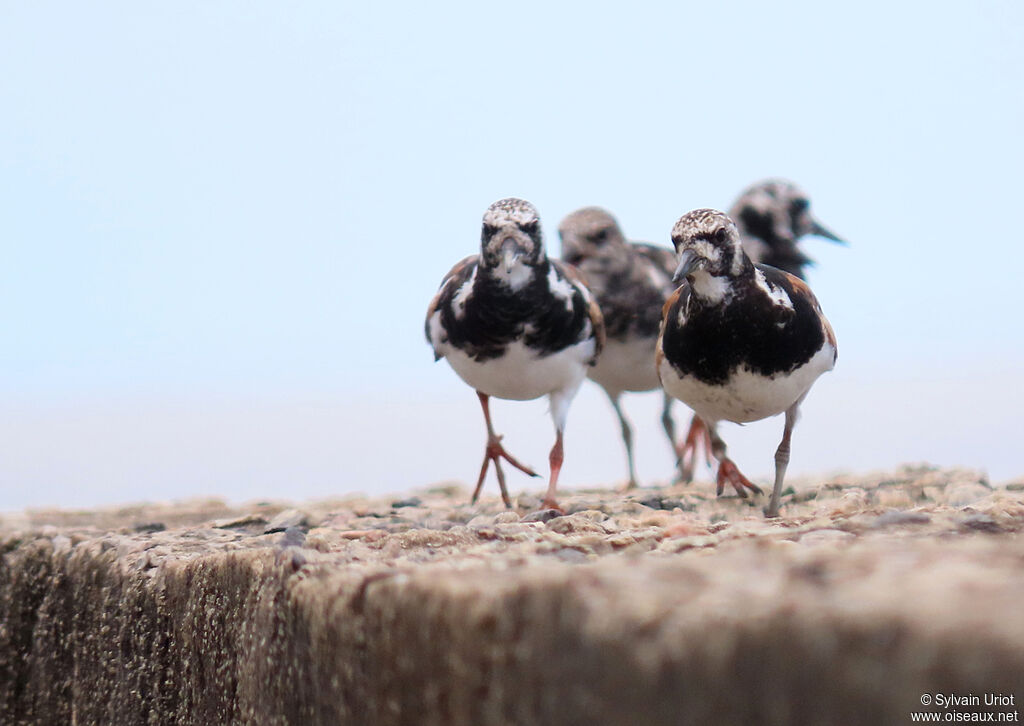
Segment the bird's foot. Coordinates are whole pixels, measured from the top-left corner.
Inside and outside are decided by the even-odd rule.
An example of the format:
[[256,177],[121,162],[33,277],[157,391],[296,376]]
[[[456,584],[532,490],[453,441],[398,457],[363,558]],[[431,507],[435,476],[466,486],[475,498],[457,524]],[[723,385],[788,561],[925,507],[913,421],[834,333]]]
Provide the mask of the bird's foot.
[[634,479],[629,479],[625,484],[618,486],[618,491],[621,493],[626,493],[639,487],[638,482]]
[[471,497],[471,503],[477,503],[489,466],[493,462],[500,489],[503,502],[508,509],[513,507],[506,485],[504,473],[499,462],[503,458],[515,467],[527,474],[535,477],[540,476],[530,468],[522,464],[504,450],[500,442],[502,436],[490,436],[485,449],[485,454],[476,486]]
[[554,498],[546,497],[543,501],[541,507],[542,510],[554,510],[558,512],[562,515],[565,515],[565,511],[557,502]]
[[748,496],[745,489],[749,489],[758,494],[763,494],[763,490],[758,486],[749,481],[738,469],[732,460],[724,457],[720,462],[717,478],[717,489],[716,493],[720,496],[723,492],[726,483],[730,484],[735,490],[739,497],[744,498]]
[[694,479],[694,471],[695,467],[692,459],[685,461],[681,457],[677,462],[677,471],[672,483],[674,484],[690,484]]
[[503,436],[496,436],[488,440],[485,454],[487,459],[495,461],[496,465],[499,458],[503,458],[516,468],[530,476],[535,477],[541,476],[531,468],[521,463],[509,454],[500,443]]

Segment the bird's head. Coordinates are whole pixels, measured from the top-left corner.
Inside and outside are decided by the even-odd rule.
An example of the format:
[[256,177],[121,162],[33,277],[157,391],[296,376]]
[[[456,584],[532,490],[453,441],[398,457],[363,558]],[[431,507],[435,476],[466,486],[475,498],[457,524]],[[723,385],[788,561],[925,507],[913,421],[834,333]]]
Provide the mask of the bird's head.
[[686,279],[702,274],[717,278],[736,278],[753,267],[741,245],[737,227],[729,217],[720,211],[709,209],[698,209],[687,213],[678,220],[672,231],[672,241],[677,253],[678,262],[673,279],[676,284],[680,284]]
[[559,226],[559,232],[562,248],[562,259],[574,265],[579,265],[587,259],[607,259],[624,255],[626,242],[616,219],[607,211],[598,207],[586,207],[575,211],[564,218]]
[[736,220],[745,242],[751,245],[751,251],[757,259],[790,261],[797,268],[788,270],[798,274],[802,266],[811,263],[810,259],[795,247],[799,239],[808,235],[819,236],[845,246],[846,242],[818,221],[811,212],[809,196],[793,182],[781,179],[769,179],[754,184],[743,192],[730,210],[730,216]]
[[493,203],[483,215],[481,241],[481,256],[484,266],[497,272],[503,276],[510,276],[519,268],[536,266],[545,260],[539,216],[535,207],[527,201],[516,198],[506,198]]

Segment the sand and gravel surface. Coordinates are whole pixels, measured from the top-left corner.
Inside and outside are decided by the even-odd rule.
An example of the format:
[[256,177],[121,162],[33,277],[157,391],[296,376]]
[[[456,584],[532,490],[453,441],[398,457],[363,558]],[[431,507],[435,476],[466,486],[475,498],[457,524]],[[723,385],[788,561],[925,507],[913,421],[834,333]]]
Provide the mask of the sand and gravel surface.
[[[0,516],[0,723],[492,724],[909,723],[913,712],[948,712],[943,695],[1024,694],[1024,480],[993,485],[977,472],[915,466],[889,472],[797,480],[783,498],[782,518],[765,520],[762,501],[714,496],[713,485],[564,492],[564,513],[539,509],[539,499],[521,495],[510,512],[494,497],[471,506],[464,488],[442,485],[394,498],[347,497],[312,503],[265,502],[236,506],[213,500],[90,511],[35,511]],[[1016,712],[1006,703],[959,710]]]

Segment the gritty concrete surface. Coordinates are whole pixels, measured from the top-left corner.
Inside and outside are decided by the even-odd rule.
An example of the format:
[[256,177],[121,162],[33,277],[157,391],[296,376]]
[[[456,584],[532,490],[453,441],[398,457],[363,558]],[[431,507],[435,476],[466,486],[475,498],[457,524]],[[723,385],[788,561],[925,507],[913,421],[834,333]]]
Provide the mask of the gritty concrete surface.
[[540,501],[524,495],[510,512],[495,497],[470,506],[465,490],[442,486],[390,499],[349,498],[308,504],[260,503],[237,507],[213,500],[85,512],[34,511],[0,517],[0,724],[585,724],[910,723],[912,711],[950,711],[921,705],[922,695],[1012,695],[1016,705],[975,706],[973,712],[1015,712],[1024,694],[1024,482],[993,486],[976,472],[909,467],[893,472],[798,481],[783,499],[783,518],[765,521],[756,502],[715,497],[710,484],[631,491],[569,491],[560,500],[568,514],[537,510]]

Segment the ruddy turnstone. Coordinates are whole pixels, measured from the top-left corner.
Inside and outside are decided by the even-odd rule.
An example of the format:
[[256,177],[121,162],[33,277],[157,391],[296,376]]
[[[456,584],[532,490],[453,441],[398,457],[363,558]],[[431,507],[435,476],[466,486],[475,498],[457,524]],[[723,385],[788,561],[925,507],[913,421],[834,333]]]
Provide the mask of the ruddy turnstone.
[[[813,260],[797,247],[800,240],[807,235],[819,236],[843,245],[848,244],[823,225],[811,214],[809,196],[794,183],[783,179],[767,179],[756,183],[744,190],[734,203],[728,214],[736,224],[744,250],[754,263],[770,265],[804,280],[806,268],[813,265]],[[691,480],[698,456],[698,443],[703,440],[705,453],[710,463],[709,441],[699,419],[696,415],[691,421],[686,440],[679,446],[680,478],[687,482]]]
[[800,278],[767,265],[754,264],[742,247],[737,227],[727,215],[715,210],[699,209],[682,216],[671,231],[678,258],[674,279],[681,284],[665,304],[656,356],[657,369],[664,391],[691,406],[707,427],[714,457],[720,462],[717,479],[719,495],[728,482],[740,496],[746,496],[744,489],[762,491],[743,476],[726,454],[726,446],[717,431],[717,424],[723,420],[741,423],[756,421],[785,412],[784,435],[775,455],[776,475],[766,516],[777,516],[782,483],[789,460],[791,435],[800,404],[817,378],[834,367],[837,354],[836,338],[813,293]]
[[845,245],[844,241],[815,219],[810,211],[810,201],[807,195],[793,183],[782,179],[769,179],[757,183],[744,190],[735,202],[729,212],[739,231],[744,249],[753,262],[772,266],[804,279],[805,267],[813,265],[813,261],[796,246],[804,236],[814,235]]
[[575,269],[545,255],[539,217],[533,205],[521,199],[509,198],[492,203],[483,216],[480,254],[464,258],[447,274],[427,310],[425,332],[437,359],[446,358],[459,377],[476,390],[483,410],[488,435],[484,459],[471,501],[476,501],[492,460],[505,506],[511,507],[500,458],[533,477],[538,475],[506,452],[494,430],[489,411],[489,396],[522,401],[547,395],[556,431],[556,441],[549,455],[550,479],[543,505],[557,509],[555,497],[558,477],[563,461],[563,436],[569,407],[589,367],[593,365],[603,346],[604,328],[601,312]]
[[[622,393],[648,391],[661,388],[653,363],[662,307],[675,287],[671,280],[675,265],[675,256],[670,249],[626,240],[615,218],[607,211],[598,207],[585,207],[566,216],[559,226],[563,260],[580,268],[603,313],[607,338],[604,351],[587,375],[604,389],[619,419],[627,456],[630,488],[637,485],[631,426],[622,409],[620,399]],[[674,450],[676,446],[674,421],[671,412],[672,398],[664,395],[662,423]]]

